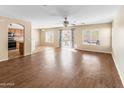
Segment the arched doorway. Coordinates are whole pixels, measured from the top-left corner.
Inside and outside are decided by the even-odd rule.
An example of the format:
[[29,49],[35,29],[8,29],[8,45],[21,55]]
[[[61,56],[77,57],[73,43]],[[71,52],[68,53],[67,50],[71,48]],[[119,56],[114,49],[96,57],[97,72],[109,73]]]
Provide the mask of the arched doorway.
[[19,24],[12,23],[8,25],[8,58],[11,59],[21,57],[24,55],[24,26],[23,26]]

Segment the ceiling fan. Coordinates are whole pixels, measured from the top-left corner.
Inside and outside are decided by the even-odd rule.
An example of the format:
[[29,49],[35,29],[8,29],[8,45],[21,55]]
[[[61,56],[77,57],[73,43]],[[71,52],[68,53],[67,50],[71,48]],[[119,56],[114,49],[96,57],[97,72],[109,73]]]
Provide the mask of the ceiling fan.
[[[61,16],[62,20],[63,21],[60,21],[61,19],[56,23],[54,24],[57,25],[63,25],[65,27],[78,25],[82,25],[86,24],[82,22],[82,23],[71,20],[68,20],[68,17],[71,16],[76,13],[79,12],[80,8],[80,7],[66,6],[62,7],[64,6],[49,6],[43,5],[45,6],[41,6],[45,11],[45,13],[53,17],[59,17],[60,18]],[[51,10],[53,11],[48,11]]]
[[72,26],[79,25],[84,25],[86,23],[82,23],[78,24],[76,22],[74,23],[70,23],[67,19],[67,17],[65,17],[63,23],[64,27]]
[[69,24],[69,20],[68,22],[67,17],[63,18],[65,19],[63,22],[64,27],[67,27]]

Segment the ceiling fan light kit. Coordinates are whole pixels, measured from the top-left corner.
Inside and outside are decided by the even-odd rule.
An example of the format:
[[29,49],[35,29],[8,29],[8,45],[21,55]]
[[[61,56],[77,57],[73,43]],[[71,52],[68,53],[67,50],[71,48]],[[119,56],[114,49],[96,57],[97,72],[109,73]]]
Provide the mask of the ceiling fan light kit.
[[67,27],[69,25],[69,21],[67,21],[67,17],[65,17],[65,21],[63,23],[64,27]]

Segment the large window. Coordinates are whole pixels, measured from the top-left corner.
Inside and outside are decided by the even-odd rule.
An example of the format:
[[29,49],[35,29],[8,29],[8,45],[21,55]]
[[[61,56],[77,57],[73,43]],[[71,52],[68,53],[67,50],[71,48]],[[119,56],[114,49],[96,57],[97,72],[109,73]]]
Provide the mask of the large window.
[[54,41],[54,35],[52,31],[50,32],[45,32],[45,42],[49,43],[53,43]]
[[100,45],[99,36],[99,31],[84,31],[83,36],[83,44],[90,45]]

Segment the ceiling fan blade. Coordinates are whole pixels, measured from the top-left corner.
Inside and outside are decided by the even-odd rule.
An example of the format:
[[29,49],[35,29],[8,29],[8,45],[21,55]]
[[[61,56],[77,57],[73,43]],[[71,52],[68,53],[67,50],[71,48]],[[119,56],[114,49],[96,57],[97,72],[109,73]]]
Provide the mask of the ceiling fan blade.
[[70,25],[74,25],[75,26],[77,24],[72,24],[74,23],[70,24]]

